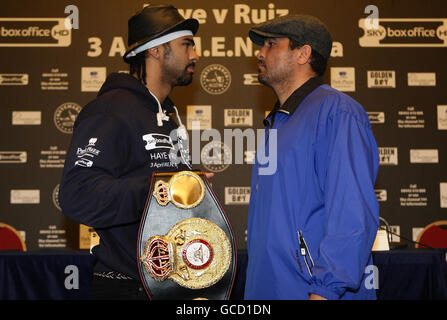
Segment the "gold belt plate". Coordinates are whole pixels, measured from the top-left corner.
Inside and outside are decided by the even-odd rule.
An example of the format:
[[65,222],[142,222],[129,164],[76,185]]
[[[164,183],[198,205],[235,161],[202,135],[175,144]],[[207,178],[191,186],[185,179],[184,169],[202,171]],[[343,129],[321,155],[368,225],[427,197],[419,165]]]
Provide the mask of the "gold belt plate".
[[153,194],[159,205],[165,206],[171,201],[177,208],[187,209],[195,207],[201,203],[204,198],[206,189],[203,181],[200,176],[193,172],[189,171],[182,171],[173,175],[168,182],[162,180],[158,180],[155,182]]
[[191,218],[180,221],[176,224],[164,235],[156,235],[147,240],[144,251],[140,259],[144,266],[147,273],[156,281],[162,281],[170,279],[183,287],[191,289],[200,289],[210,287],[219,281],[227,271],[231,263],[232,255],[232,249],[231,244],[224,231],[211,221],[201,218]]

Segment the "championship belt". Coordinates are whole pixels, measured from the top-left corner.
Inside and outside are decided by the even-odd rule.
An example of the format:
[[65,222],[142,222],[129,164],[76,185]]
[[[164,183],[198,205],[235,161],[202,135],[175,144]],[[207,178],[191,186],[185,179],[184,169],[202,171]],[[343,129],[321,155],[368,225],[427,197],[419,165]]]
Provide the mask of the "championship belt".
[[236,248],[233,233],[229,222],[211,187],[202,172],[183,171],[179,172],[153,173],[148,197],[141,221],[138,238],[137,249],[138,267],[140,277],[149,299],[200,299],[221,300],[229,298],[234,280],[236,268]]

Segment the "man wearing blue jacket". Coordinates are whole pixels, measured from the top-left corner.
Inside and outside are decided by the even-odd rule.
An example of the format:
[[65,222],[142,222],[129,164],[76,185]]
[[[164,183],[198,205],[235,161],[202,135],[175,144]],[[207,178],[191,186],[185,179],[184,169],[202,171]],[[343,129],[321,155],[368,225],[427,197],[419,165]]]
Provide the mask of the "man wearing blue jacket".
[[[194,49],[193,35],[197,32],[199,22],[195,19],[184,19],[173,6],[161,5],[149,5],[129,19],[129,47],[123,58],[130,66],[130,73],[113,73],[109,75],[99,92],[97,97],[83,108],[75,122],[72,140],[66,160],[59,196],[60,204],[65,215],[75,221],[93,227],[100,237],[100,244],[92,248],[92,252],[97,259],[92,286],[92,299],[147,299],[140,283],[137,267],[137,240],[139,224],[148,194],[151,176],[154,171],[178,171],[191,169],[186,141],[186,130],[182,124],[175,106],[168,96],[173,87],[190,84],[198,57]],[[177,114],[177,123],[171,116]]]
[[[266,139],[277,137],[276,143],[269,141],[257,148],[278,148],[264,151],[268,154],[277,152],[277,170],[271,175],[262,174],[262,164],[257,162],[253,167],[247,238],[248,262],[245,295],[245,299],[376,299],[375,288],[365,281],[370,274],[364,270],[373,264],[371,250],[379,224],[379,209],[374,189],[379,163],[378,150],[367,115],[360,104],[348,96],[324,84],[322,79],[332,47],[332,39],[324,24],[315,17],[304,15],[292,15],[278,18],[256,26],[250,30],[249,35],[252,41],[262,47],[258,55],[259,81],[272,88],[278,97],[278,101],[266,119]],[[276,129],[276,135],[271,134]]]

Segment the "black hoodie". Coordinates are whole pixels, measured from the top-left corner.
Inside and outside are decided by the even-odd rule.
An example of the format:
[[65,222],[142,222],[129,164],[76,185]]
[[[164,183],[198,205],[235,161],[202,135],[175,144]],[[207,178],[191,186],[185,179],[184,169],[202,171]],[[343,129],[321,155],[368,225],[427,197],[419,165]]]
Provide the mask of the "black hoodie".
[[[171,161],[169,154],[177,145],[176,130],[178,126],[170,116],[158,124],[157,117],[159,105],[155,97],[133,76],[122,73],[111,73],[95,99],[83,108],[75,121],[73,135],[67,156],[60,186],[59,199],[63,213],[72,220],[94,228],[100,237],[100,244],[94,247],[92,251],[99,261],[110,269],[138,279],[136,248],[139,224],[148,193],[151,176],[154,171],[175,171],[188,170],[188,166],[181,162]],[[168,114],[174,112],[174,105],[168,97],[160,106]]]

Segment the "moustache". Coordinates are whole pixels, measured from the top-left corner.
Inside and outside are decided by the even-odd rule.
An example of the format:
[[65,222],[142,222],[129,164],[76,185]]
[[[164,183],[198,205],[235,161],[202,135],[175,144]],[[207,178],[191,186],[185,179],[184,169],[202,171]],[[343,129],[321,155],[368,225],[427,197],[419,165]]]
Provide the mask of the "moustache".
[[189,64],[185,67],[185,70],[189,68],[190,67],[196,68],[195,67],[195,63],[193,62]]

